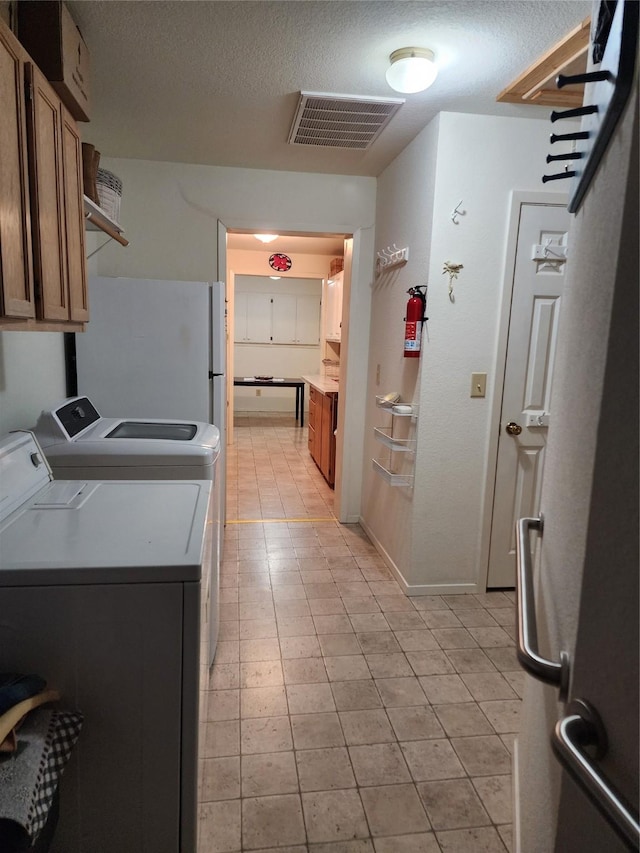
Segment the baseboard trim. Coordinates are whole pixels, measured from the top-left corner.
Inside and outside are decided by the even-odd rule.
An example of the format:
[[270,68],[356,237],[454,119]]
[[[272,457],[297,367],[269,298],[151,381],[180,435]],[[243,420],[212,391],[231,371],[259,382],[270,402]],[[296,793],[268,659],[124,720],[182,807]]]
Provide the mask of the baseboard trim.
[[359,523],[384,561],[407,596],[441,595],[450,594],[466,594],[478,592],[478,583],[460,583],[446,584],[442,583],[426,584],[409,584],[396,564],[364,520],[360,518]]

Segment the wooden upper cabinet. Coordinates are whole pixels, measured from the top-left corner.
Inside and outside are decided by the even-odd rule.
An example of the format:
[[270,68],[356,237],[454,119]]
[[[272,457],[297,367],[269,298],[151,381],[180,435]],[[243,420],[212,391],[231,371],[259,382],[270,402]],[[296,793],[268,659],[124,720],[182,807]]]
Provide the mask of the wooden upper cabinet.
[[0,329],[80,331],[89,318],[87,297],[81,142],[76,123],[52,87],[7,26],[0,20],[0,211]]
[[28,99],[27,127],[30,157],[30,178],[32,213],[32,231],[34,251],[34,272],[39,317],[46,320],[88,321],[81,162],[82,163],[81,141],[75,121],[56,93],[36,66],[28,62],[26,69]]
[[35,318],[35,309],[31,258],[32,254],[27,162],[24,82],[25,53],[17,40],[6,26],[0,25],[0,198],[2,202],[0,206],[0,316],[18,319]]
[[41,73],[32,63],[28,63],[26,69],[28,100],[27,120],[32,218],[32,234],[34,254],[34,275],[39,318],[47,320],[70,320],[68,291],[66,251],[66,231],[63,184],[62,121],[60,99]]
[[86,323],[89,318],[85,250],[85,233],[83,203],[82,145],[75,121],[66,107],[62,104],[63,193],[64,197],[67,256],[67,273],[69,296],[69,320]]

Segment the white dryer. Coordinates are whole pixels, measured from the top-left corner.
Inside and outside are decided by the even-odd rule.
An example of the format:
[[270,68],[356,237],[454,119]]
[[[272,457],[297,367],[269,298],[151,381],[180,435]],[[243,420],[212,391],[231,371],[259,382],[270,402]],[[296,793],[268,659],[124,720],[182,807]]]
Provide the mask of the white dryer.
[[16,432],[0,440],[0,671],[37,673],[60,692],[63,703],[84,713],[84,724],[77,747],[61,781],[60,816],[54,848],[71,853],[133,853],[144,850],[166,853],[192,853],[196,848],[199,737],[208,682],[208,668],[200,664],[208,641],[206,587],[209,570],[212,484],[209,480],[101,481],[55,481],[31,432]]

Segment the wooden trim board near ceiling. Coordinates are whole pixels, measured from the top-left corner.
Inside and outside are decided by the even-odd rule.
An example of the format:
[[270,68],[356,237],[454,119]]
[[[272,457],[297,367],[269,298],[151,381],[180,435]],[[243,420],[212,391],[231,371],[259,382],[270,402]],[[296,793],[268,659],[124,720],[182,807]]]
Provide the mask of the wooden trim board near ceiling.
[[584,85],[575,85],[558,91],[555,81],[559,73],[567,75],[580,74],[586,71],[590,29],[590,18],[586,18],[583,22],[543,55],[499,94],[495,100],[501,102],[547,106],[579,107],[583,105]]

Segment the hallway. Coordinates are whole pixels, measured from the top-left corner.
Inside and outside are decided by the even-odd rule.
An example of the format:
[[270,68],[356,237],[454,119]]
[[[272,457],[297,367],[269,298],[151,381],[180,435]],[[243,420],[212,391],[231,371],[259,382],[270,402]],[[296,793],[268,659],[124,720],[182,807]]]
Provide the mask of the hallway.
[[406,598],[359,525],[339,525],[332,517],[333,495],[307,452],[307,431],[296,427],[291,415],[253,414],[236,417],[235,442],[228,455],[227,522],[221,580],[221,625],[216,657],[211,677],[206,728],[206,759],[199,853],[239,853],[245,851],[304,853],[504,853],[511,850],[511,749],[518,724],[523,678],[514,654],[514,593]]

